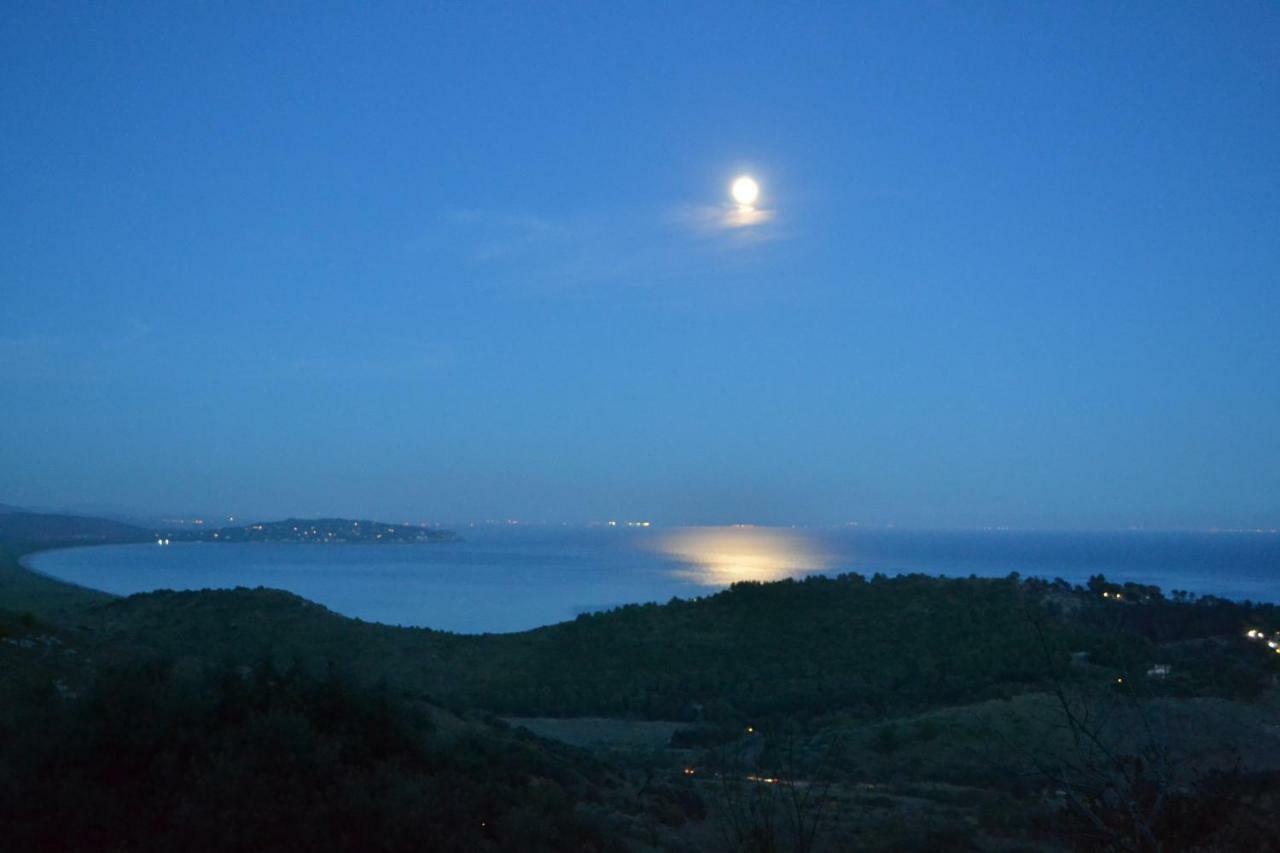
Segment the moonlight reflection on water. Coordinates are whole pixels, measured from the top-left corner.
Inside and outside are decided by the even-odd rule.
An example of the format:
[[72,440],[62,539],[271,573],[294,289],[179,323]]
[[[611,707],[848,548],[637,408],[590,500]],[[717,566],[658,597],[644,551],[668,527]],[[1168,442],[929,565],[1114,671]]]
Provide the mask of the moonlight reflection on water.
[[656,550],[685,565],[673,572],[676,577],[704,586],[724,586],[741,581],[771,581],[822,571],[830,565],[830,559],[811,539],[793,531],[743,526],[726,527],[689,528],[663,536],[655,545]]

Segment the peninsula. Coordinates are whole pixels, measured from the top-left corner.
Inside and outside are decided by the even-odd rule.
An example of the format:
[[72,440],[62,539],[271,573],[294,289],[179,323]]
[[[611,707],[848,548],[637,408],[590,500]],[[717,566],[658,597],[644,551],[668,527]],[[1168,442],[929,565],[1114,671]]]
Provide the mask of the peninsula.
[[193,533],[176,534],[166,541],[249,542],[321,544],[359,543],[364,544],[407,544],[455,541],[458,537],[452,531],[415,524],[391,524],[377,521],[336,518],[302,519],[290,518],[285,520],[221,528]]

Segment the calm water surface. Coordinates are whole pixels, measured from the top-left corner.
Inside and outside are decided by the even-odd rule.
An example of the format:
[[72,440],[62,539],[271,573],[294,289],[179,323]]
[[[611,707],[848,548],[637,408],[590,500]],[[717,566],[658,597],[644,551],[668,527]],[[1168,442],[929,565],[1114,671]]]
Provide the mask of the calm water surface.
[[106,546],[40,553],[28,559],[31,568],[82,585],[123,595],[152,590],[267,586],[289,590],[343,614],[371,621],[465,632],[519,631],[623,604],[708,594],[736,580],[769,580],[818,572],[833,574],[847,571],[997,577],[1013,572],[1080,583],[1093,574],[1240,599],[1280,602],[1280,534],[929,532],[755,528],[601,529],[525,528],[464,529],[464,541],[422,545],[195,544]]

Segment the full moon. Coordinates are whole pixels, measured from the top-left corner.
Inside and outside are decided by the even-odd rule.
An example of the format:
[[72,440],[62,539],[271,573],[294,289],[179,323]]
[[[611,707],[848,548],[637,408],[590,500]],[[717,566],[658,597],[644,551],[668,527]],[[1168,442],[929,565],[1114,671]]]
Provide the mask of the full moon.
[[740,205],[747,207],[753,206],[759,195],[759,186],[755,180],[748,176],[741,176],[734,181],[731,188],[731,193],[735,201]]

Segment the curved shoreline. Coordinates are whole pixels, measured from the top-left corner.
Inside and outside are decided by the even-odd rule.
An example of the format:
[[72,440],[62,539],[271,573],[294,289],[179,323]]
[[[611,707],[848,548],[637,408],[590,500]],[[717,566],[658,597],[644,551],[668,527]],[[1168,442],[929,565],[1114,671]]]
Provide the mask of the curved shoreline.
[[20,568],[40,578],[75,588],[114,598],[123,597],[118,594],[65,579],[41,570],[31,565],[30,560],[39,555],[47,554],[93,547],[110,547],[116,544],[138,544],[136,543],[101,543],[90,545],[59,545],[48,548],[42,548],[26,552],[17,557],[17,563]]

